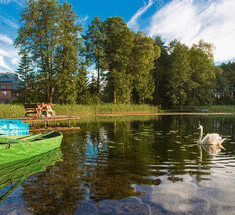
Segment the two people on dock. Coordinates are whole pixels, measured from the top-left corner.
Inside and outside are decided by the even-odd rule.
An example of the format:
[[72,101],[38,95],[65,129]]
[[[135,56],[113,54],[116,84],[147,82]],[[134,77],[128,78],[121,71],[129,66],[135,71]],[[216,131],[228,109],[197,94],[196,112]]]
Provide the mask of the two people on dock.
[[[51,106],[46,104],[42,102],[41,105],[38,106],[38,113],[43,117],[55,117],[55,112],[56,111],[52,110]],[[38,116],[39,118],[39,115]]]

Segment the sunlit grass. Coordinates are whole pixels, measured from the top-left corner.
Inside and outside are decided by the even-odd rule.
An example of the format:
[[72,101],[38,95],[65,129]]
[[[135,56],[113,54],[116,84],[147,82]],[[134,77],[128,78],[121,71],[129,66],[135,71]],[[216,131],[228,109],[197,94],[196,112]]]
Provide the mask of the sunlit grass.
[[158,107],[147,105],[129,105],[117,104],[119,105],[111,104],[105,104],[101,105],[56,105],[52,108],[56,111],[57,114],[64,115],[86,116],[92,116],[98,114],[116,114],[135,113],[155,113],[159,112],[159,111]]
[[12,117],[20,117],[25,115],[26,111],[23,105],[11,104],[0,104],[0,116],[1,118]]
[[[85,117],[89,117],[94,116],[98,114],[142,114],[155,113],[159,112],[159,111],[158,107],[147,105],[122,105],[124,104],[117,105],[113,104],[93,105],[59,105],[57,104],[52,106],[52,109],[56,111],[56,115],[78,116]],[[1,118],[10,117],[23,117],[26,113],[25,109],[23,105],[13,104],[0,104],[0,116]]]
[[[158,107],[149,105],[132,105],[116,104],[118,105],[113,104],[91,105],[59,105],[57,104],[51,107],[56,111],[56,115],[76,116],[85,117],[92,117],[103,114],[112,115],[118,114],[123,115],[136,115],[149,114],[163,112],[163,110],[160,110]],[[26,112],[24,106],[19,104],[0,104],[0,118],[15,117],[23,117]],[[191,112],[199,110],[205,112],[222,112],[235,113],[235,105],[212,105],[210,106],[202,106],[184,107],[186,108],[192,109]]]

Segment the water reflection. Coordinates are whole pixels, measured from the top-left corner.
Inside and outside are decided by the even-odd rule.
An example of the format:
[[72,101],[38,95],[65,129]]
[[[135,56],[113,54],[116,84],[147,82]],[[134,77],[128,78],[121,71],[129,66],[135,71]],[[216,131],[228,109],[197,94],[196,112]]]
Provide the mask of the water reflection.
[[[167,116],[163,117],[137,121],[125,119],[105,122],[100,121],[78,124],[82,131],[65,133],[61,147],[63,162],[57,162],[54,166],[49,166],[46,170],[27,179],[22,184],[22,204],[30,213],[83,214],[132,214],[187,213],[191,212],[196,213],[200,211],[204,213],[230,212],[234,209],[235,199],[231,197],[234,191],[235,174],[234,170],[235,164],[235,145],[229,143],[234,141],[234,119],[206,117],[179,117]],[[229,140],[225,144],[226,150],[220,151],[203,146],[198,151],[197,139],[199,134],[194,132],[199,120],[205,125],[206,132],[214,131],[225,134]],[[226,184],[225,188],[221,188],[218,184]],[[221,195],[223,199],[219,200]]]
[[60,160],[62,156],[60,148],[58,148],[54,150],[29,159],[22,160],[2,165],[0,165],[0,189],[6,188],[6,192],[0,195],[0,201],[2,201],[13,192],[13,190],[17,188],[22,182],[30,176],[36,173],[40,172],[45,171],[46,167],[50,165],[53,165],[56,161]]
[[[222,148],[219,144],[210,145],[208,144],[206,145],[198,145],[198,146],[200,153],[200,157],[202,160],[202,148],[210,155],[217,155],[221,152]],[[224,150],[224,147],[223,148]]]

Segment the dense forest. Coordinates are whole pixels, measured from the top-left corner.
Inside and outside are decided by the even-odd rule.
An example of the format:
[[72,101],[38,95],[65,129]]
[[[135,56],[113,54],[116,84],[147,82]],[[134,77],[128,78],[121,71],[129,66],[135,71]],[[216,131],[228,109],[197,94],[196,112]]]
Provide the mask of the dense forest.
[[124,20],[120,17],[110,17],[103,21],[98,16],[94,18],[85,30],[79,22],[79,18],[73,10],[71,5],[66,2],[62,4],[56,0],[33,0],[27,2],[26,6],[22,11],[20,15],[21,26],[18,30],[18,35],[14,44],[20,51],[21,58],[17,72],[22,80],[21,95],[21,102],[38,102],[45,101],[50,103],[71,104],[96,104],[106,102],[122,104],[151,104],[163,107],[180,107],[188,105],[235,104],[235,63],[231,62],[215,67],[213,56],[214,45],[202,41],[189,47],[176,40],[171,41],[167,46],[160,37],[152,38],[147,36],[145,32],[134,32],[130,30]]

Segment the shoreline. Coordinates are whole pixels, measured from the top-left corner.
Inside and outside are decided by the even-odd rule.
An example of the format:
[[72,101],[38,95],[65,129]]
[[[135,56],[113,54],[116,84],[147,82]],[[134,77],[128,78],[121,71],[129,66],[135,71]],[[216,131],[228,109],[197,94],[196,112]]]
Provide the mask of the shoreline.
[[127,116],[142,115],[151,116],[169,115],[169,116],[172,115],[235,115],[235,113],[231,112],[207,112],[209,113],[201,112],[177,112],[169,113],[171,112],[161,113],[135,113],[131,112],[133,113],[98,113],[93,116]]
[[29,117],[3,117],[6,119],[16,119],[21,120],[26,122],[29,121],[39,121],[44,122],[42,121],[67,120],[78,120],[82,118],[86,118],[99,116],[103,117],[128,116],[165,116],[184,115],[235,115],[235,112],[171,112],[161,112],[157,113],[145,112],[119,112],[121,113],[115,112],[117,113],[96,113],[85,116],[83,115],[78,116],[74,115],[67,115],[63,114],[63,115],[58,114],[55,118],[41,118]]

